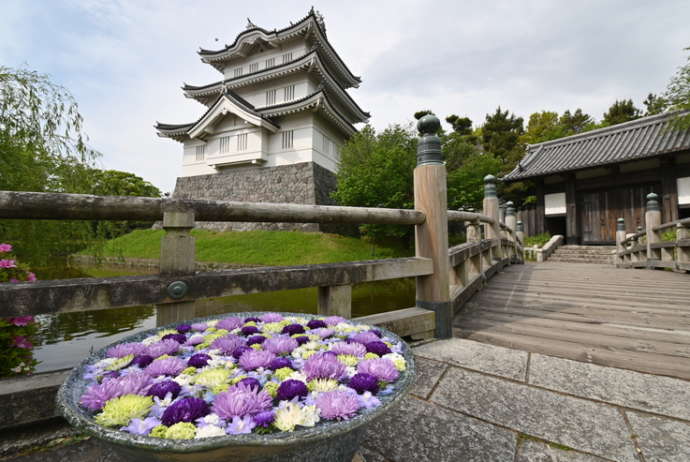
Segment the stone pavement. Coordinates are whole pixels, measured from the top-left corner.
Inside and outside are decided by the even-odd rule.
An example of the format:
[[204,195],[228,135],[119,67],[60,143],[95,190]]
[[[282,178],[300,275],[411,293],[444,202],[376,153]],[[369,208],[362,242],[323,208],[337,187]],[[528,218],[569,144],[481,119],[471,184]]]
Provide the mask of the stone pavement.
[[418,379],[411,396],[406,399],[400,408],[384,418],[368,433],[363,452],[367,462],[480,462],[594,462],[609,461],[632,462],[690,462],[690,382],[683,380],[606,367],[490,345],[462,339],[449,339],[425,344],[416,348]]

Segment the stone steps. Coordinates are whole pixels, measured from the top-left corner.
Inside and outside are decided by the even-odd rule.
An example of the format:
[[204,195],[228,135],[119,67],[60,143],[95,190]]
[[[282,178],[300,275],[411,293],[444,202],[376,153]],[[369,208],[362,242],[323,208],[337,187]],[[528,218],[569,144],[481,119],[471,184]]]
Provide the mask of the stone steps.
[[559,262],[582,263],[609,264],[613,261],[611,255],[615,248],[612,246],[588,246],[566,245],[557,248],[555,252],[549,257],[548,261]]

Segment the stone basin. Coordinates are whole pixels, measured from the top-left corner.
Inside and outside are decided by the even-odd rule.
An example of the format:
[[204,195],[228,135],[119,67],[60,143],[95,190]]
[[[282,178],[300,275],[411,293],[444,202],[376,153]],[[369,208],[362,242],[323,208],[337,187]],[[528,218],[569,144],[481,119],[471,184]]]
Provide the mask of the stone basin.
[[[323,421],[311,428],[299,428],[292,432],[283,432],[265,435],[255,434],[230,435],[192,440],[171,440],[136,435],[113,429],[103,427],[95,423],[88,411],[79,406],[79,400],[88,383],[82,378],[85,366],[105,358],[107,349],[120,343],[138,342],[162,329],[173,328],[181,322],[135,334],[98,350],[72,370],[70,375],[57,393],[57,408],[70,424],[80,431],[97,439],[131,461],[228,462],[350,462],[358,449],[370,424],[397,405],[409,390],[415,378],[415,370],[412,351],[404,341],[402,354],[407,362],[407,369],[401,373],[391,394],[378,396],[381,402],[379,407],[369,410],[363,410],[353,419],[341,421]],[[243,312],[239,313],[228,313],[190,320],[184,323],[201,322],[231,316],[248,317],[261,315],[266,312]],[[286,316],[298,316],[310,319],[318,316],[298,313],[279,313]],[[376,326],[384,335],[399,340],[398,336],[387,330]],[[349,320],[354,324],[363,324]]]

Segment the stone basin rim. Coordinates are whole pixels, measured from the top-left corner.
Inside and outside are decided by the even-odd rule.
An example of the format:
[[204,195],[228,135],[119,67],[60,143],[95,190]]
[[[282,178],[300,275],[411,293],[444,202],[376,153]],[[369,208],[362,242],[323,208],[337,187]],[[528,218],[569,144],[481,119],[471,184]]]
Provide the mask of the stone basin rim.
[[[256,434],[229,435],[189,440],[172,440],[136,435],[100,426],[77,404],[86,384],[81,377],[84,367],[105,357],[108,349],[118,344],[139,341],[163,329],[170,329],[180,325],[201,322],[228,317],[243,317],[259,316],[271,311],[232,312],[191,319],[158,327],[137,333],[103,347],[92,354],[73,369],[58,391],[56,398],[56,406],[61,415],[73,426],[79,430],[108,443],[152,451],[184,453],[199,452],[234,446],[239,447],[287,447],[311,443],[345,434],[362,426],[367,425],[398,404],[412,386],[415,376],[415,366],[410,346],[394,333],[384,328],[348,319],[346,322],[357,325],[366,325],[402,342],[403,348],[401,353],[407,362],[407,368],[400,375],[391,394],[378,396],[382,404],[373,410],[364,412],[349,420],[321,422],[314,427],[301,428],[292,432],[282,432],[264,435]],[[285,317],[293,316],[311,319],[327,316],[301,313],[277,312]]]

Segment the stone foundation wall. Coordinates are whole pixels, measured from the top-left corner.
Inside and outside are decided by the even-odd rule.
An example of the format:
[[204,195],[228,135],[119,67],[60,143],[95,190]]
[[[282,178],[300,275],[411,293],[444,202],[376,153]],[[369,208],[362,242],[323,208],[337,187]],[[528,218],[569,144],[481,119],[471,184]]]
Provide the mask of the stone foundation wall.
[[[329,196],[336,187],[336,177],[334,173],[312,162],[305,162],[297,164],[273,167],[248,166],[223,170],[217,174],[182,177],[177,179],[174,195],[175,198],[258,202],[289,203],[323,205],[331,205],[335,203]],[[209,222],[199,222],[196,227],[221,231],[274,230],[291,230],[339,232],[332,224],[325,229],[320,225],[316,224],[284,223]]]

